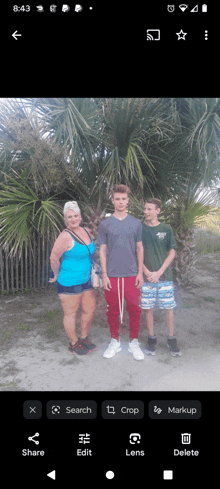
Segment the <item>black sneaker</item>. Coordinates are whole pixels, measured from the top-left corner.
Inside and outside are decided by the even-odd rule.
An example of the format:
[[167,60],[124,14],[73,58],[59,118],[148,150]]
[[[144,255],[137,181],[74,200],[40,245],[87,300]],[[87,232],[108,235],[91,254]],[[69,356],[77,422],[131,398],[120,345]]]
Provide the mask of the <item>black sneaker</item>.
[[97,350],[97,347],[94,343],[93,345],[92,343],[88,337],[88,336],[85,338],[80,340],[81,343],[85,345],[85,346],[91,350]]
[[174,356],[180,356],[181,354],[180,350],[177,346],[177,342],[176,338],[172,338],[174,339],[167,339],[167,345],[170,350],[171,355]]
[[156,344],[157,340],[156,338],[157,337],[153,338],[148,337],[148,341],[145,349],[146,354],[151,355],[155,355]]
[[79,355],[85,355],[91,352],[91,348],[88,348],[84,343],[83,345],[82,341],[77,341],[73,346],[70,342],[69,345],[69,351],[73,353],[75,353]]

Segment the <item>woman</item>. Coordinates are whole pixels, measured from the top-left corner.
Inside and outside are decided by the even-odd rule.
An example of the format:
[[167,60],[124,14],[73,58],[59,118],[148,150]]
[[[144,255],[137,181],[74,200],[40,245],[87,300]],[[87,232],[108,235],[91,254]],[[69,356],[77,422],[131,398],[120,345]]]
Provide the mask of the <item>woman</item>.
[[[73,201],[65,204],[63,212],[64,214],[64,219],[67,229],[62,231],[55,242],[50,257],[50,262],[54,277],[49,280],[50,283],[57,281],[57,291],[63,308],[64,314],[63,322],[66,333],[70,340],[69,351],[80,355],[84,355],[92,351],[98,349],[91,342],[88,337],[88,331],[91,324],[96,306],[96,300],[90,277],[92,265],[90,255],[95,253],[96,247],[86,228],[80,227],[81,219],[81,213],[79,208],[77,202]],[[80,303],[82,308],[81,323],[81,338],[78,340],[75,330],[76,316]],[[59,259],[63,257],[61,265]],[[74,233],[74,237],[71,233]],[[81,240],[85,243],[84,245]]]

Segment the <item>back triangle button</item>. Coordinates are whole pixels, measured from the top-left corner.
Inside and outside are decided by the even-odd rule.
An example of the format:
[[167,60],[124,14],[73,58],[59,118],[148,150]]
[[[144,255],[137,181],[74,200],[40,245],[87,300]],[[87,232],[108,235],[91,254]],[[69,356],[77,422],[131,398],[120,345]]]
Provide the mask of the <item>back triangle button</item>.
[[47,476],[54,480],[56,479],[56,472],[54,469],[53,471],[47,474]]

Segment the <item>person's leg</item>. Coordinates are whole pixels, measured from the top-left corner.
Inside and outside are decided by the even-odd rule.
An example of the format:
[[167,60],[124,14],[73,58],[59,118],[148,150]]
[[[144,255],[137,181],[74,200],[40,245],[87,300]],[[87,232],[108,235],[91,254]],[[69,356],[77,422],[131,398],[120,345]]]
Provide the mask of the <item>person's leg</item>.
[[168,333],[169,337],[173,337],[174,331],[174,321],[173,310],[171,309],[167,309],[166,311],[166,315],[165,319],[167,330],[168,328]]
[[154,334],[154,327],[153,308],[155,307],[157,296],[157,284],[155,283],[144,282],[144,283],[141,290],[141,300],[140,305],[142,309],[146,311],[146,319],[147,327],[149,335],[153,336]]
[[82,297],[82,293],[80,294],[69,294],[71,295],[63,294],[59,294],[59,298],[60,298],[64,313],[63,324],[67,335],[70,340],[71,344],[74,345],[78,340],[75,330],[76,318],[76,314],[80,304]]
[[84,291],[82,294],[81,305],[82,309],[81,322],[81,339],[83,339],[87,337],[88,336],[88,332],[93,319],[94,314],[96,307],[96,300],[94,292],[94,290],[90,290],[88,291]]
[[110,326],[111,341],[108,347],[104,352],[103,357],[109,359],[113,357],[116,353],[120,352],[122,348],[120,343],[119,334],[119,316],[120,310],[119,310],[118,287],[118,278],[110,277],[111,284],[112,288],[111,287],[110,291],[105,290],[105,296],[107,304],[107,310],[106,314],[108,319],[109,328]]
[[178,346],[177,345],[177,341],[175,337],[174,336],[174,323],[173,310],[171,309],[167,309],[166,312],[166,324],[168,331],[167,345],[170,350],[171,355],[174,356],[180,356],[181,354],[181,352]]
[[110,277],[110,279],[112,287],[109,291],[105,290],[105,297],[107,304],[107,310],[106,314],[108,319],[108,323],[110,328],[110,333],[112,338],[119,340],[119,310],[118,289],[117,284],[118,279],[115,277]]
[[166,325],[168,332],[167,345],[169,348],[172,356],[180,356],[181,354],[180,350],[177,345],[177,341],[174,335],[174,324],[173,309],[176,305],[174,294],[174,287],[172,281],[165,282],[161,282],[159,285],[159,290],[158,295],[159,305],[160,309],[166,309]]
[[146,320],[148,333],[151,337],[152,336],[154,335],[154,324],[153,309],[146,309],[145,314],[146,312]]
[[132,277],[126,277],[122,280],[124,280],[124,295],[127,305],[127,309],[129,316],[130,336],[130,340],[128,350],[133,356],[134,360],[144,360],[144,355],[142,351],[139,346],[138,337],[139,333],[140,319],[141,312],[140,303],[140,299],[141,291],[135,286],[136,276]]
[[146,320],[148,332],[148,339],[145,351],[148,355],[155,355],[157,340],[155,336],[154,335],[154,326],[153,309],[149,309],[147,310],[146,311]]
[[132,277],[124,277],[124,298],[127,304],[127,310],[129,315],[130,337],[130,342],[133,339],[138,339],[140,323],[141,310],[140,306],[140,302],[141,290],[136,287],[135,284],[136,276]]
[[153,283],[145,282],[141,290],[141,308],[145,310],[145,314],[148,333],[148,338],[146,346],[145,351],[148,355],[155,355],[156,343],[156,338],[154,335],[154,324],[153,309],[155,306],[157,298],[157,284]]
[[168,331],[168,335],[171,339],[172,338],[174,333],[174,322],[173,309],[176,305],[176,304],[174,296],[174,289],[173,282],[171,281],[163,281],[158,284],[158,296],[159,308],[161,309],[165,309],[166,314],[165,315],[165,323]]
[[177,345],[177,341],[175,337],[174,336],[174,321],[173,310],[171,309],[167,309],[166,312],[166,324],[168,332],[167,345],[170,350],[170,352],[172,356],[180,356],[181,354],[181,352],[178,346]]

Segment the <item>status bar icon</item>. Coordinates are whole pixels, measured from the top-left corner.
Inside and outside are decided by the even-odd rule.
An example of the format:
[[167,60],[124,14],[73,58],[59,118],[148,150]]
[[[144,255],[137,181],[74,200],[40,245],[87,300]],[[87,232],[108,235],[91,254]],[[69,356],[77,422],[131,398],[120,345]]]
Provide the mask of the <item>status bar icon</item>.
[[82,5],[78,4],[76,4],[75,7],[75,12],[81,12],[83,9]]
[[62,12],[68,12],[70,9],[69,5],[65,4],[62,6]]
[[192,12],[198,12],[199,11],[198,7],[198,3],[192,10],[189,11]]
[[50,5],[50,12],[55,13],[57,8],[57,5],[52,4],[54,5]]
[[44,8],[43,5],[38,5],[37,7],[36,5],[37,12],[44,12]]

